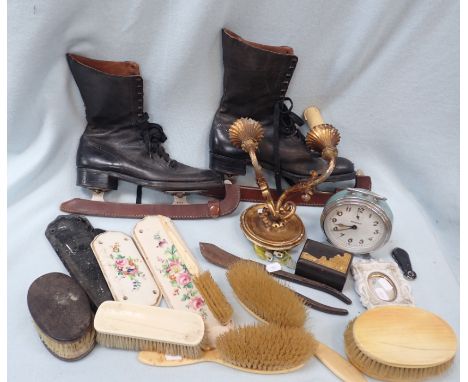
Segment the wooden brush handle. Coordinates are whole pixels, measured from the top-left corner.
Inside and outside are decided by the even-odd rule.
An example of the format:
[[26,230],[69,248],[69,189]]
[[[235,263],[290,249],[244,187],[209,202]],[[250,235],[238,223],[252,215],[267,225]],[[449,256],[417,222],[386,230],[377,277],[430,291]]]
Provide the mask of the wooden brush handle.
[[304,305],[312,309],[326,313],[334,315],[347,315],[349,314],[348,310],[345,309],[332,307],[318,302],[303,295],[295,291],[292,291],[301,299],[302,299]]
[[319,343],[315,356],[331,371],[339,378],[345,382],[367,382],[367,380],[359,370],[358,370],[350,363],[338,353],[322,343]]
[[294,274],[280,270],[270,273],[275,277],[301,285],[308,287],[324,292],[333,296],[344,302],[348,305],[352,303],[351,299],[336,289],[328,285],[312,280],[306,278],[299,275]]

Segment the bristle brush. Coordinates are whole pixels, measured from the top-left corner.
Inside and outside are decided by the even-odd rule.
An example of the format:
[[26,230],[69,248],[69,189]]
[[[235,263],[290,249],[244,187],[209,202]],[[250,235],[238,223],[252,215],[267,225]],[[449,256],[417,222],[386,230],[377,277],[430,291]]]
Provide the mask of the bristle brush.
[[363,313],[350,323],[345,332],[345,351],[352,364],[369,376],[376,379],[393,382],[404,382],[417,381],[443,373],[451,366],[455,357],[457,348],[457,341],[454,331],[444,320],[428,311],[412,306],[384,306],[371,309]]
[[214,362],[229,367],[247,372],[262,374],[277,374],[290,372],[301,368],[313,355],[317,344],[312,335],[302,328],[290,328],[273,325],[263,325],[258,325],[235,328],[219,336],[216,341],[216,349],[205,352],[197,359],[168,360],[164,354],[160,353],[144,351],[139,353],[139,361],[149,365],[165,367],[181,366],[204,362]]
[[[306,319],[305,308],[300,299],[294,292],[275,279],[258,264],[247,261],[238,261],[230,266],[227,272],[227,278],[236,296],[244,307],[254,316],[261,321],[274,324],[288,328],[302,328]],[[315,356],[338,377],[346,382],[358,382],[367,381],[364,377],[356,368],[340,355],[324,344],[316,341]]]
[[204,336],[204,322],[200,316],[192,312],[112,301],[106,301],[99,306],[94,321],[94,327],[97,333],[96,342],[107,347],[128,350],[142,350],[155,351],[192,358],[200,357],[201,351],[201,346]]
[[96,335],[93,325],[93,317],[89,299],[78,283],[69,276],[58,272],[51,272],[36,279],[29,288],[27,296],[27,303],[37,331],[41,340],[50,353],[60,359],[67,361],[73,361],[83,358],[94,348]]
[[193,282],[200,292],[211,311],[218,321],[223,325],[227,325],[231,321],[233,313],[232,307],[215,281],[209,271],[205,271],[193,277]]
[[239,261],[230,266],[226,274],[228,280],[238,300],[243,307],[258,319],[265,322],[272,323],[282,326],[297,327],[303,327],[307,317],[306,310],[301,300],[292,290],[284,286],[281,282],[276,280],[257,263],[249,261]]

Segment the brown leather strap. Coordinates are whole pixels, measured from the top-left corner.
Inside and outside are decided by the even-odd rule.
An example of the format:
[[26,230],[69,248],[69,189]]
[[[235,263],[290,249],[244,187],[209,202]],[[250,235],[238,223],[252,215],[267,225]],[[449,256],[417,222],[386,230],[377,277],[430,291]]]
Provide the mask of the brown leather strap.
[[61,211],[75,214],[108,217],[133,218],[142,218],[149,215],[163,215],[175,219],[194,219],[215,218],[232,213],[237,207],[240,201],[240,190],[239,186],[226,183],[224,197],[222,200],[211,200],[204,204],[168,205],[170,204],[142,204],[120,203],[97,201],[75,198],[61,204],[60,209]]
[[[296,205],[305,206],[324,206],[330,197],[336,192],[340,191],[342,189],[338,189],[334,192],[315,192],[309,201],[304,201],[301,195],[299,194],[292,195],[289,200],[293,201]],[[240,186],[240,197],[241,201],[244,201],[258,203],[262,203],[265,201],[258,187]],[[360,188],[370,190],[372,185],[370,176],[356,175],[354,188]],[[270,190],[274,199],[277,200],[278,196],[275,190],[271,189]],[[216,197],[220,197],[220,195],[213,192],[203,194]]]

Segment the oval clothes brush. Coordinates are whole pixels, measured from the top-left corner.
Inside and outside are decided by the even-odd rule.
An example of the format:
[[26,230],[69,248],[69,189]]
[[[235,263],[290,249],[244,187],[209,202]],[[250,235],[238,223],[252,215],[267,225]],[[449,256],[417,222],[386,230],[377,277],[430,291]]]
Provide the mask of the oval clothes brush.
[[416,307],[408,306],[386,306],[374,308],[363,313],[350,323],[345,332],[345,348],[347,356],[356,367],[373,378],[391,382],[416,381],[440,374],[449,368],[455,357],[457,346],[457,340],[454,332],[447,322],[432,313]]
[[[227,272],[227,278],[239,302],[254,316],[261,321],[276,324],[285,327],[303,327],[306,320],[306,313],[304,305],[298,296],[291,290],[275,279],[260,265],[249,261],[238,261],[230,266]],[[337,376],[346,382],[361,382],[366,380],[362,374],[345,359],[326,345],[317,341],[314,355]]]
[[62,360],[71,361],[80,359],[87,355],[94,347],[96,334],[93,327],[92,312],[89,300],[82,288],[69,276],[61,273],[53,272],[44,275],[36,279],[29,288],[27,296],[27,302],[29,310],[40,338],[46,347],[53,355]]
[[204,362],[213,362],[236,369],[257,374],[277,374],[290,372],[299,369],[313,356],[317,344],[313,336],[304,329],[299,327],[291,328],[281,327],[277,325],[262,325],[239,327],[222,334],[216,340],[216,349],[204,352],[199,359],[168,360],[164,354],[153,352],[140,352],[139,361],[149,365],[166,367],[171,366],[181,366]]
[[142,350],[155,351],[192,358],[196,358],[200,356],[202,342],[204,335],[204,324],[202,318],[197,314],[185,311],[177,311],[172,309],[110,301],[106,301],[98,308],[94,321],[94,326],[97,333],[97,343],[107,347],[128,350]]

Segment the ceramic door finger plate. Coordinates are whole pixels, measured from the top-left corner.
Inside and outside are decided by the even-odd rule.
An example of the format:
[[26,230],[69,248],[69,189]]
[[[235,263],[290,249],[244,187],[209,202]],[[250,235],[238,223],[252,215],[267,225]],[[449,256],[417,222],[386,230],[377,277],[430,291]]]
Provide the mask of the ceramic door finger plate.
[[130,236],[120,232],[109,231],[101,234],[96,237],[91,244],[91,246],[111,291],[113,296],[116,301],[127,301],[135,304],[150,305],[158,305],[161,297],[159,288],[145,262]]
[[167,304],[174,309],[187,310],[197,313],[202,317],[205,323],[205,330],[207,338],[206,348],[214,347],[216,336],[230,329],[231,325],[224,326],[216,320],[198,289],[191,278],[199,273],[199,268],[197,262],[180,236],[169,218],[159,215],[146,217],[135,225],[133,234],[136,244],[149,267],[161,290]]

